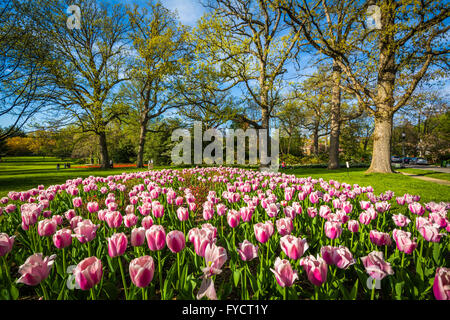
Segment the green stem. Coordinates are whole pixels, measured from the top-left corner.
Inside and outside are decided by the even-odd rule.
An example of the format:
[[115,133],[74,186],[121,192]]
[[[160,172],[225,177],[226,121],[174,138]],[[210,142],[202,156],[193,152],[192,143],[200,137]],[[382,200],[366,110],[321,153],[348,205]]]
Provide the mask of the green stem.
[[182,286],[181,285],[180,266],[180,259],[179,255],[181,254],[177,253],[176,256],[177,254],[177,265],[178,281],[178,287],[177,289],[179,292]]
[[94,288],[91,288],[90,291],[91,296],[91,300],[96,300],[96,297]]
[[88,257],[91,257],[91,252],[90,241],[87,242],[88,250]]
[[161,300],[164,300],[163,288],[162,275],[161,257],[160,250],[157,251],[158,261],[158,270],[159,280],[160,286]]
[[372,284],[371,299],[372,300],[374,300],[375,293],[375,289],[376,283],[375,285],[376,280],[374,279]]
[[283,296],[283,300],[287,300],[287,293],[288,287],[286,286],[284,287]]
[[65,248],[62,248],[62,252],[63,266],[63,273],[67,272],[66,271],[66,261],[65,252]]
[[6,259],[7,253],[6,255],[2,257],[3,263],[5,267],[5,270],[6,276],[9,282],[9,284],[12,282],[10,274],[8,265]]
[[47,291],[45,287],[41,281],[40,285],[42,289],[44,297],[45,300],[49,300],[48,292]]
[[142,298],[142,300],[146,300],[145,297],[145,288],[141,288]]
[[126,300],[128,300],[127,285],[126,286],[125,276],[122,263],[121,258],[119,255],[118,258],[119,266],[122,278],[123,285],[124,289],[125,295]]

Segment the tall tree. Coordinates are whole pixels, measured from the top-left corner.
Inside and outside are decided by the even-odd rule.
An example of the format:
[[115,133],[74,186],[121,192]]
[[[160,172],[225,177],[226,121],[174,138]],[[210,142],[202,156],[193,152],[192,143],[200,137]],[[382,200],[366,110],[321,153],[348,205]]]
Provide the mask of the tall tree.
[[143,159],[148,125],[151,120],[159,117],[171,109],[179,107],[174,98],[173,78],[181,72],[186,54],[186,30],[177,25],[176,16],[158,2],[153,4],[152,0],[149,4],[149,12],[145,8],[139,11],[137,6],[128,12],[132,30],[130,35],[133,41],[133,47],[137,54],[130,73],[132,80],[124,89],[123,93],[129,103],[137,114],[139,121],[139,137],[137,157],[137,167],[143,167]]
[[116,87],[127,78],[127,34],[129,30],[124,7],[120,4],[110,7],[103,3],[98,3],[94,0],[83,0],[78,2],[81,13],[80,29],[69,29],[67,25],[68,16],[65,11],[73,1],[49,0],[37,0],[22,6],[23,14],[32,19],[41,37],[50,48],[49,54],[42,58],[47,80],[56,87],[56,92],[48,92],[44,97],[48,98],[58,111],[62,111],[70,122],[74,122],[85,132],[93,132],[98,139],[102,168],[107,168],[109,164],[107,145],[106,128],[109,122],[126,113],[126,107],[119,103]]
[[[346,75],[352,85],[351,89],[375,118],[372,161],[368,172],[392,173],[390,158],[392,124],[394,114],[406,104],[420,81],[427,77],[427,72],[435,66],[442,69],[442,65],[448,67],[448,58],[449,48],[443,43],[446,34],[450,27],[446,21],[449,16],[449,8],[445,1],[433,0],[422,1],[406,0],[382,0],[374,1],[355,2],[354,17],[363,23],[359,29],[360,35],[356,40],[360,42],[357,54],[359,63],[355,63],[349,54],[335,48],[328,42],[320,43],[311,37],[307,40],[320,52],[333,58]],[[320,28],[320,23],[314,10],[324,0],[295,1],[292,7],[281,5],[295,23],[307,33],[310,28]],[[364,22],[369,14],[378,22],[375,28],[367,28]],[[368,14],[369,5],[376,5],[378,9]],[[371,66],[376,66],[375,71],[367,83],[367,76],[371,74]],[[366,68],[361,68],[362,61]]]
[[284,23],[285,14],[280,9],[270,6],[266,1],[258,0],[218,0],[214,1],[207,1],[206,7],[212,12],[202,19],[196,31],[197,43],[197,49],[199,53],[206,53],[205,58],[201,63],[210,66],[213,71],[223,79],[223,84],[220,89],[224,91],[234,88],[240,88],[252,103],[258,107],[258,115],[250,118],[247,113],[235,112],[235,119],[258,129],[268,129],[270,118],[273,114],[276,93],[279,89],[282,77],[286,72],[286,65],[295,54],[298,47],[296,46],[301,34],[299,30],[295,32]]

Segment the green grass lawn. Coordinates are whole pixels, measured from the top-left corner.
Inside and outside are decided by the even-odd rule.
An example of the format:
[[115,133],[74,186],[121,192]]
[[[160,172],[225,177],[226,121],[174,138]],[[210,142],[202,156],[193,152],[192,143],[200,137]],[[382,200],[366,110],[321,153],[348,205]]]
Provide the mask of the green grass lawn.
[[395,170],[400,171],[416,175],[427,177],[444,180],[450,181],[450,173],[437,172],[432,170],[424,170],[412,168],[405,168],[403,169],[397,169]]
[[[62,184],[67,180],[79,177],[98,176],[105,176],[130,172],[142,171],[147,169],[121,168],[104,170],[100,169],[73,168],[56,170],[56,163],[65,163],[58,159],[46,157],[44,160],[42,157],[4,157],[0,163],[0,197],[4,196],[10,191],[21,191],[30,189],[42,184],[47,187],[53,184]],[[353,168],[348,171],[345,169],[330,171],[326,169],[294,169],[282,170],[282,172],[295,175],[301,177],[323,178],[327,181],[331,179],[352,184],[358,184],[361,186],[372,186],[377,194],[389,190],[394,191],[396,195],[403,195],[404,193],[417,194],[421,196],[421,202],[436,201],[443,201],[450,202],[450,186],[441,185],[431,182],[423,181],[399,174],[365,174],[365,169]],[[441,179],[445,179],[450,180],[447,174],[438,174],[435,175],[431,174],[425,176],[432,176]],[[155,169],[160,169],[164,167],[155,166]],[[422,173],[427,172],[416,169]]]

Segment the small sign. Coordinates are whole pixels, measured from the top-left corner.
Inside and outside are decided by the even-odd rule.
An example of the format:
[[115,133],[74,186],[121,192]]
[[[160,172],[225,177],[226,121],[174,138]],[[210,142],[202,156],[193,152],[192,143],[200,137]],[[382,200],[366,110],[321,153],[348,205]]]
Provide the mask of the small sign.
[[349,168],[349,163],[350,162],[346,161],[346,167]]

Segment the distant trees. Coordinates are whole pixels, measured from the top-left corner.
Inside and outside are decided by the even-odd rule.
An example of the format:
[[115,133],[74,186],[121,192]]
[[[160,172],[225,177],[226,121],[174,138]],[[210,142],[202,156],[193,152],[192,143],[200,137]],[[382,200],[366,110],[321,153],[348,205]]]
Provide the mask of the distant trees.
[[130,27],[126,22],[125,11],[123,5],[115,5],[109,8],[94,0],[84,0],[77,2],[82,12],[81,28],[69,30],[66,25],[67,17],[65,11],[70,5],[69,1],[49,0],[37,0],[21,6],[22,14],[32,21],[41,39],[49,48],[48,54],[40,57],[47,80],[55,87],[55,91],[47,91],[41,95],[50,101],[69,123],[74,123],[84,132],[93,132],[97,137],[100,149],[101,165],[105,169],[109,163],[109,157],[107,147],[106,127],[112,120],[127,113],[126,106],[121,105],[117,95],[117,88],[120,83],[127,79],[127,33]]

